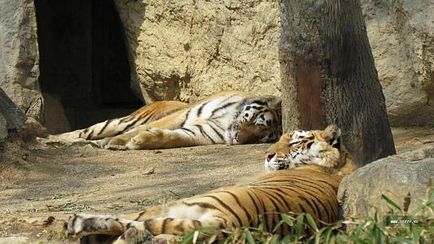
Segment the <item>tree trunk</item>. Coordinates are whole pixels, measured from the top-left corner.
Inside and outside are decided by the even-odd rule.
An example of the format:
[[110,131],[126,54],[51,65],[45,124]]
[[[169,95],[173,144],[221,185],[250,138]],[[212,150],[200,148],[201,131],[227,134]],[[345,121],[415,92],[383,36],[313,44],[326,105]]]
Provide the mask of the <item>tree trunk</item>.
[[387,116],[384,96],[380,85],[368,39],[359,0],[282,0],[280,4],[283,30],[280,46],[280,57],[282,76],[283,110],[283,125],[286,131],[299,128],[308,129],[323,129],[327,124],[336,123],[342,130],[344,143],[360,166],[375,160],[395,153],[394,143]]
[[25,118],[24,114],[12,101],[0,87],[0,115],[1,113],[4,118],[6,123],[6,128],[9,130],[15,130],[22,126],[24,122]]

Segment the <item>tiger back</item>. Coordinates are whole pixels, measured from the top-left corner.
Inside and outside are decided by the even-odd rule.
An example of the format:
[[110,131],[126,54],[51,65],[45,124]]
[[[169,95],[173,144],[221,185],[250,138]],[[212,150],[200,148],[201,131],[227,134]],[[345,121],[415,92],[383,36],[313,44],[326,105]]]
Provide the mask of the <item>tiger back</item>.
[[[225,187],[166,205],[152,207],[136,215],[124,218],[79,214],[73,215],[65,225],[68,235],[72,238],[80,238],[87,235],[104,234],[120,236],[115,243],[134,243],[134,240],[143,240],[160,234],[183,235],[203,227],[212,227],[220,229],[231,229],[245,226],[258,227],[262,217],[264,228],[269,231],[275,230],[281,220],[281,213],[308,213],[316,219],[318,224],[335,222],[338,218],[337,190],[342,177],[350,172],[355,165],[351,157],[340,143],[340,130],[335,126],[330,126],[322,131],[311,131],[307,137],[295,137],[293,133],[284,134],[279,141],[270,147],[265,159],[265,164],[276,159],[278,155],[290,165],[294,157],[311,158],[311,163],[306,161],[302,164],[292,164],[291,169],[270,171],[248,184],[237,186]],[[288,226],[283,225],[277,228],[277,232],[283,235],[289,232]]]
[[50,137],[56,139],[86,141],[92,141],[99,146],[110,149],[158,149],[213,144],[239,144],[263,142],[275,142],[281,134],[281,99],[274,96],[255,96],[239,92],[222,92],[206,98],[192,104],[188,104],[175,101],[165,101],[155,102],[145,106],[130,115],[121,118],[108,120],[83,129]]

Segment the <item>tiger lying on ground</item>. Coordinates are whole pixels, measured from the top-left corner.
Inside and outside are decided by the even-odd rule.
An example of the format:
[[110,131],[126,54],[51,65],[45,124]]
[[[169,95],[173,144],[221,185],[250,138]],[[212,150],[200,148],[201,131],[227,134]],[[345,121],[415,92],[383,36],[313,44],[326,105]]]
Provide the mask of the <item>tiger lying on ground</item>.
[[[328,223],[336,222],[338,215],[337,189],[342,177],[353,171],[355,165],[351,157],[340,143],[340,130],[335,126],[331,125],[324,130],[304,131],[297,131],[283,135],[280,140],[268,149],[265,161],[266,170],[280,169],[277,165],[286,165],[295,169],[287,170],[274,170],[245,185],[220,188],[210,192],[177,201],[169,205],[152,207],[143,212],[124,218],[117,218],[99,215],[75,214],[71,216],[65,226],[67,234],[71,239],[75,239],[90,235],[100,234],[111,235],[119,238],[113,243],[136,243],[140,241],[149,240],[154,236],[162,234],[183,235],[203,227],[214,227],[222,229],[227,229],[245,226],[258,227],[260,214],[264,217],[264,228],[269,231],[273,230],[280,221],[280,213],[308,213],[318,220]],[[278,229],[278,233],[285,234],[288,230],[288,225]]]
[[49,137],[53,139],[76,140],[99,140],[95,143],[102,147],[110,149],[157,149],[182,147],[211,144],[242,144],[260,142],[275,142],[281,134],[281,99],[274,96],[254,96],[239,92],[222,92],[189,105],[185,103],[174,101],[165,101],[155,102],[143,107],[126,117],[108,120],[94,125],[87,128]]

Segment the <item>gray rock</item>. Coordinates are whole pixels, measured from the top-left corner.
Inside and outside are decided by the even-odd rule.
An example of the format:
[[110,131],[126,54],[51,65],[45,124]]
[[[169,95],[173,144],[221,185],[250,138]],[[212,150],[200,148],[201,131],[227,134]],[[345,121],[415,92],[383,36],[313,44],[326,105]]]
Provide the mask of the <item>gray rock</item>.
[[355,219],[366,216],[369,212],[373,217],[374,210],[373,205],[378,210],[381,215],[388,211],[387,203],[382,199],[381,194],[385,195],[402,207],[403,199],[409,192],[413,198],[410,207],[410,211],[419,205],[424,196],[427,188],[427,184],[430,178],[434,179],[434,145],[428,145],[420,149],[393,156],[378,160],[358,169],[352,174],[344,178],[339,188],[338,197],[343,204],[343,213],[345,219]]
[[38,80],[39,74],[39,59],[37,41],[35,9],[33,0],[0,0],[0,86],[18,107],[28,115],[40,120],[42,110],[43,100],[39,88]]

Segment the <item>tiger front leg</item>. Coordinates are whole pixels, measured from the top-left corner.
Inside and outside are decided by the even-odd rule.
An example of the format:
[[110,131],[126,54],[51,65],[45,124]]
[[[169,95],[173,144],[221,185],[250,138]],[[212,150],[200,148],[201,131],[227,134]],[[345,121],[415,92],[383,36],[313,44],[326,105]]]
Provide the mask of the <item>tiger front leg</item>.
[[129,149],[126,145],[132,138],[138,134],[139,134],[139,130],[135,129],[123,134],[121,134],[116,136],[103,139],[98,141],[98,145],[102,148],[114,150],[124,150]]
[[94,235],[100,235],[98,234],[113,236],[119,236],[123,234],[126,230],[133,226],[141,227],[141,223],[137,221],[124,220],[115,218],[113,217],[98,215],[83,214],[73,214],[64,225],[68,239],[73,240],[77,240],[87,236]]
[[182,129],[168,130],[170,129],[158,129],[152,128],[145,131],[139,132],[136,136],[132,137],[126,144],[126,149],[162,149],[183,147],[187,147],[196,145],[200,145],[200,141],[197,140]]
[[149,240],[149,236],[153,236],[157,239],[170,240],[168,241],[176,242],[177,237],[183,236],[191,233],[204,227],[208,227],[211,231],[213,227],[216,230],[225,228],[225,223],[220,219],[216,218],[202,219],[204,220],[187,219],[173,218],[167,217],[165,218],[154,218],[143,221],[140,225],[136,225],[132,226],[122,234],[114,244],[121,244],[144,243]]

